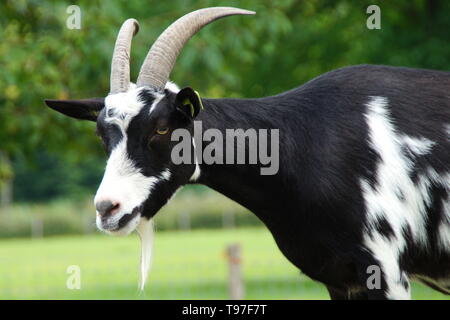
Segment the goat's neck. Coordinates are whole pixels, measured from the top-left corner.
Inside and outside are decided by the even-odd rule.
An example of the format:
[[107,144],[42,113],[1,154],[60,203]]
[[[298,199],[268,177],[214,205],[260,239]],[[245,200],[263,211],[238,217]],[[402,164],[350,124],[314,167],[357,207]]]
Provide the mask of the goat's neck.
[[[277,202],[278,193],[273,191],[274,188],[281,188],[280,184],[281,180],[279,175],[261,175],[260,167],[255,165],[241,164],[209,164],[201,163],[200,168],[201,173],[197,182],[206,185],[230,198],[252,211],[261,218],[266,212],[270,211],[270,206]],[[270,115],[265,113],[270,112],[267,103],[258,99],[254,100],[228,99],[203,99],[204,107],[197,120],[201,120],[203,132],[211,128],[217,129],[221,131],[224,138],[226,129],[269,129],[277,127],[271,119]],[[206,146],[204,142],[202,149]],[[223,145],[225,149],[225,140]]]

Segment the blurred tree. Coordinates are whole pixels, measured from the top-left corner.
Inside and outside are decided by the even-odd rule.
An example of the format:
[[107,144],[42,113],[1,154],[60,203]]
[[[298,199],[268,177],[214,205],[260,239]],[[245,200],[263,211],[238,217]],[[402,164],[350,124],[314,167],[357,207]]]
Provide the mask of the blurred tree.
[[74,200],[84,200],[88,189],[93,197],[93,192],[98,186],[100,182],[104,167],[104,162],[91,157],[80,161],[75,164],[67,164],[60,158],[45,152],[38,152],[34,158],[35,158],[31,165],[22,157],[16,157],[14,165],[15,177],[15,200],[20,201],[36,201],[41,202],[50,199],[70,196]]
[[[86,159],[99,162],[104,157],[94,133],[94,124],[69,119],[47,109],[43,103],[43,98],[80,98],[92,96],[104,96],[108,93],[110,60],[116,34],[125,18],[134,17],[140,21],[141,31],[133,42],[132,57],[132,78],[134,79],[152,41],[174,20],[187,12],[203,7],[225,5],[255,10],[256,16],[238,16],[224,19],[205,28],[189,42],[179,59],[171,78],[181,86],[191,85],[205,97],[251,97],[275,94],[297,86],[320,74],[338,67],[362,63],[372,63],[450,70],[449,20],[450,2],[441,0],[354,1],[311,0],[307,1],[281,0],[274,1],[236,0],[219,1],[201,0],[144,1],[138,0],[103,1],[97,0],[80,0],[75,3],[80,6],[82,17],[81,30],[66,28],[67,8],[74,1],[7,0],[0,3],[0,148],[3,155],[0,165],[0,180],[11,179],[12,173],[8,159],[26,158],[36,163],[37,155],[43,153],[56,154],[65,160],[53,163],[66,167],[69,172]],[[367,30],[366,25],[366,7],[375,3],[381,7],[381,30]],[[32,182],[38,184],[46,179],[36,179]],[[40,170],[41,177],[50,171]],[[32,192],[24,187],[23,192]]]

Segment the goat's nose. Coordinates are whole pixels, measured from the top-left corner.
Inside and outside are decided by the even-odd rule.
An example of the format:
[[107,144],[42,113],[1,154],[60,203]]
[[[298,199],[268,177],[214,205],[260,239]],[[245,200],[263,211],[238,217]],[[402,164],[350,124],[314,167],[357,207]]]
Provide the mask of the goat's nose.
[[120,206],[121,205],[117,202],[115,202],[108,200],[104,200],[97,203],[96,204],[96,209],[100,216],[105,217],[106,217],[114,213]]

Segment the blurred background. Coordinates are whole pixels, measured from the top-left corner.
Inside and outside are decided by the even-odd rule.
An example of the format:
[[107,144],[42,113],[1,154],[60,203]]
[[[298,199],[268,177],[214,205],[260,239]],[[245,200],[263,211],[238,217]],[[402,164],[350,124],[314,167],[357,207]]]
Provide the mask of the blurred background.
[[[0,299],[91,299],[146,299],[218,299],[229,298],[230,259],[226,251],[228,246],[238,243],[240,250],[238,272],[243,290],[243,297],[249,299],[329,299],[325,288],[302,275],[281,255],[269,233],[251,213],[217,193],[200,186],[185,187],[156,217],[155,255],[148,285],[144,293],[138,293],[139,243],[137,236],[116,239],[95,231],[93,197],[101,179],[106,159],[93,123],[77,121],[64,117],[46,108],[43,102],[45,98],[80,98],[105,96],[109,90],[110,61],[116,35],[122,22],[131,16],[139,20],[141,28],[132,45],[132,80],[136,77],[142,62],[152,42],[175,19],[195,9],[211,6],[234,6],[257,11],[256,16],[226,18],[206,27],[190,41],[179,58],[171,78],[181,87],[190,85],[206,97],[255,97],[275,94],[295,87],[323,73],[342,66],[366,63],[450,70],[450,2],[445,0],[354,1],[287,0],[267,1],[191,1],[181,0],[159,1],[142,0],[108,1],[91,0],[77,1],[5,0],[0,5]],[[375,3],[381,7],[381,30],[368,30],[366,7]],[[67,8],[74,3],[81,8],[81,30],[66,28]],[[79,266],[81,271],[81,290],[69,290],[66,285],[68,277],[67,268],[72,265]],[[419,284],[413,284],[413,299],[449,299]]]

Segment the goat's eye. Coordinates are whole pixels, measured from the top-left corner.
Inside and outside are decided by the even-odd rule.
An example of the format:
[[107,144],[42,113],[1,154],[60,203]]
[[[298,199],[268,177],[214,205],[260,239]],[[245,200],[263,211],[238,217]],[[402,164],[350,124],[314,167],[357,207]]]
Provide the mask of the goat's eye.
[[162,128],[158,128],[156,131],[156,133],[160,135],[164,135],[168,133],[169,132],[169,128],[167,127],[160,127]]

